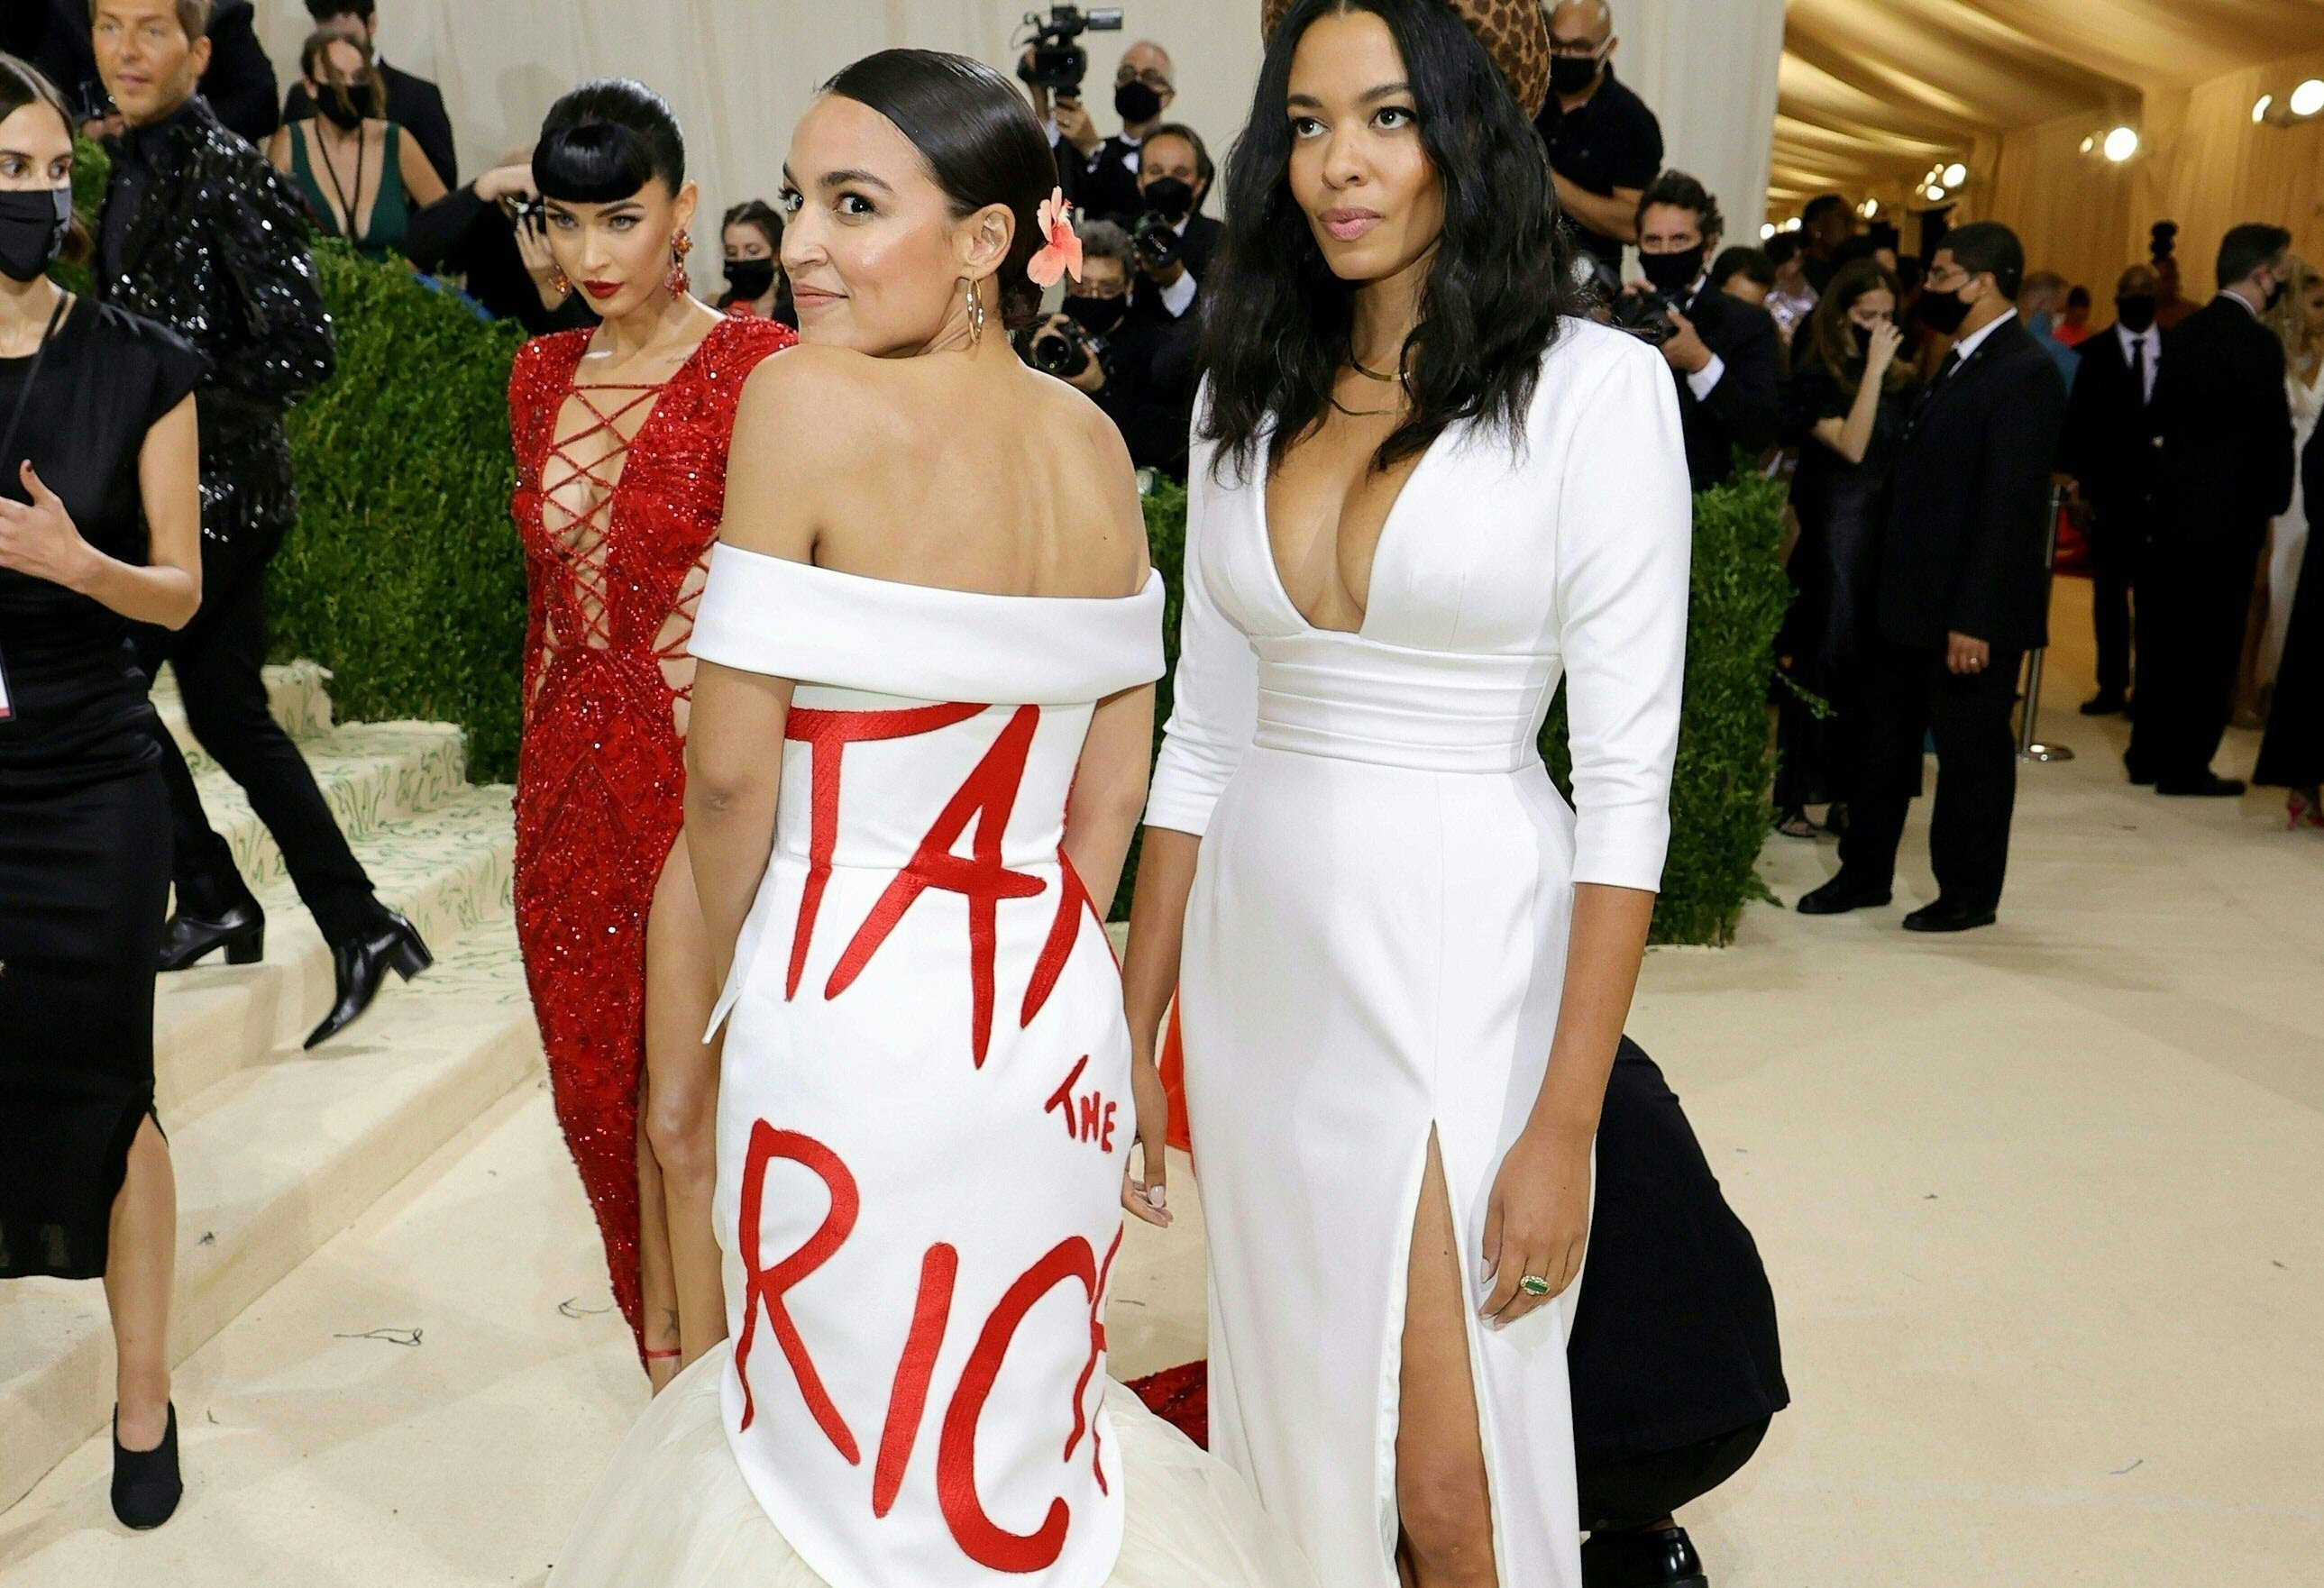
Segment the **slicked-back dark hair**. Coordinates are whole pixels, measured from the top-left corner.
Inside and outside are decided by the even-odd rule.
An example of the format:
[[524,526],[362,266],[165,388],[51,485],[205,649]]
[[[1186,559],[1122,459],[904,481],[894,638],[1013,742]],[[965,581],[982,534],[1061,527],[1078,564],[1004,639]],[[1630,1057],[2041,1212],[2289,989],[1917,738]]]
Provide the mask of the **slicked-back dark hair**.
[[1991,272],[2002,298],[2014,301],[2019,294],[2025,272],[2025,258],[2022,243],[2015,231],[2000,222],[1978,220],[1947,230],[1936,246],[1951,253],[1956,263],[1969,276]]
[[573,88],[555,102],[544,120],[530,164],[536,185],[543,197],[568,203],[607,204],[633,197],[657,176],[673,197],[684,187],[686,168],[684,137],[674,111],[658,93],[632,78],[600,78]]
[[1027,265],[1045,243],[1038,225],[1039,207],[1058,184],[1055,160],[1042,129],[1017,88],[990,67],[965,56],[924,50],[895,49],[874,53],[847,67],[825,84],[823,91],[860,103],[888,119],[915,146],[959,219],[996,203],[1008,208],[1015,220],[1011,248],[997,277],[1004,321],[1011,330],[1030,324],[1038,316],[1041,292],[1026,273]]
[[1486,50],[1443,0],[1300,0],[1280,23],[1266,51],[1250,118],[1228,158],[1225,228],[1207,296],[1204,353],[1212,385],[1199,434],[1218,445],[1218,462],[1247,470],[1265,441],[1270,464],[1321,422],[1339,371],[1351,357],[1353,288],[1332,272],[1288,185],[1291,137],[1286,108],[1292,58],[1307,28],[1323,14],[1372,14],[1391,32],[1417,104],[1418,135],[1442,185],[1445,222],[1420,297],[1419,317],[1405,350],[1412,412],[1374,454],[1376,470],[1419,454],[1452,424],[1476,421],[1517,435],[1562,317],[1578,311],[1577,290],[1543,148]]
[[[14,55],[0,51],[0,121],[4,121],[28,104],[44,104],[56,114],[69,138],[75,132],[75,120],[58,88],[35,67]],[[78,263],[88,258],[91,240],[78,214],[69,223],[60,258],[67,263]]]
[[2280,226],[2261,223],[2248,223],[2233,227],[2224,235],[2218,251],[2216,271],[2217,285],[2222,289],[2244,280],[2259,269],[2278,259],[2291,248],[2292,234]]

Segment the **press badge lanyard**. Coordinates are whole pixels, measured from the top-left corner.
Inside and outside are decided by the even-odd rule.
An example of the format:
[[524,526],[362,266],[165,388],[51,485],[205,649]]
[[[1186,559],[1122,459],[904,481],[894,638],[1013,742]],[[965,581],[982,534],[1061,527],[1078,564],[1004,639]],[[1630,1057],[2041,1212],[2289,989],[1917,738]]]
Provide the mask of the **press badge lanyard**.
[[[60,294],[34,354],[5,431],[0,431],[0,459],[9,455],[48,347],[72,300],[69,294]],[[0,721],[5,721],[13,716],[13,707],[7,684],[5,656],[0,656]]]

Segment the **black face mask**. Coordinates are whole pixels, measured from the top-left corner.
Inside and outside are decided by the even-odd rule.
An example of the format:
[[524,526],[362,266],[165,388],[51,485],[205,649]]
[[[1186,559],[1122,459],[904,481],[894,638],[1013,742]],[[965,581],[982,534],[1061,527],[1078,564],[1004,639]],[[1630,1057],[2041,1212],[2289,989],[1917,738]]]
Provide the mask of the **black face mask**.
[[1552,59],[1550,84],[1553,93],[1569,96],[1585,91],[1597,78],[1603,64],[1601,58],[1576,58],[1557,54]]
[[1674,252],[1640,253],[1640,266],[1648,281],[1660,292],[1667,296],[1680,294],[1691,288],[1702,274],[1708,244],[1700,243],[1692,248]]
[[343,131],[355,131],[367,119],[380,116],[379,93],[375,85],[367,82],[351,85],[335,83],[326,86],[316,102],[318,112]]
[[42,277],[55,261],[68,234],[72,215],[70,188],[0,192],[0,273],[17,282],[29,283]]
[[774,284],[777,266],[773,258],[729,260],[724,263],[724,277],[731,292],[740,300],[754,301],[765,296]]
[[1176,178],[1161,178],[1147,185],[1142,195],[1146,207],[1175,225],[1185,219],[1193,209],[1194,199],[1194,190],[1189,185]]
[[1114,106],[1117,114],[1125,124],[1134,125],[1150,122],[1161,115],[1163,106],[1159,93],[1143,82],[1134,79],[1118,86],[1115,91]]
[[2133,334],[2143,334],[2155,324],[2158,299],[2154,294],[2130,294],[2117,297],[2115,301],[2119,323]]
[[1967,317],[1969,307],[1957,291],[1923,289],[1914,312],[1923,324],[1941,335],[1950,335],[1958,330]]
[[1089,332],[1100,335],[1108,335],[1117,328],[1125,315],[1128,301],[1123,298],[1105,298],[1069,293],[1063,300],[1063,312]]

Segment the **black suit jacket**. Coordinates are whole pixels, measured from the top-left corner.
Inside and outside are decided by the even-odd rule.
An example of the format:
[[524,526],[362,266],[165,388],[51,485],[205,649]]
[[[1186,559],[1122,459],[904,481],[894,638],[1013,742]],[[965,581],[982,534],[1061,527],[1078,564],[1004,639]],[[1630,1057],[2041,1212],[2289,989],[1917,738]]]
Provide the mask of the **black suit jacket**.
[[2293,431],[2285,381],[2286,357],[2279,339],[2244,305],[2222,295],[2166,332],[2154,401],[2156,427],[2163,442],[2160,459],[2158,543],[2198,544],[2229,536],[2256,546],[2271,518],[2289,509],[2293,478]]
[[2143,519],[2151,509],[2158,464],[2154,413],[2144,383],[2131,367],[2115,327],[2110,326],[2080,344],[2080,363],[2071,389],[2060,447],[2058,469],[2075,477],[2085,498],[2107,519]]
[[1941,647],[1951,631],[1984,640],[1999,651],[2024,651],[2045,644],[2052,474],[2068,401],[2065,381],[2055,362],[2019,319],[1996,328],[1953,372],[1924,390],[1897,454],[1879,551],[1877,608],[1881,630],[1891,642],[1915,647]]
[[[382,61],[379,68],[386,90],[385,117],[406,130],[414,138],[448,189],[458,187],[454,133],[438,86]],[[281,118],[286,123],[309,119],[316,110],[302,81],[293,83],[284,102]]]
[[1706,284],[1684,312],[1705,344],[1725,366],[1721,378],[1707,398],[1697,399],[1685,375],[1674,370],[1692,486],[1698,492],[1728,479],[1733,471],[1736,446],[1755,456],[1776,441],[1781,426],[1781,399],[1777,365],[1780,340],[1773,317],[1766,310]]
[[1075,146],[1060,141],[1055,151],[1059,170],[1059,186],[1080,212],[1129,227],[1144,207],[1137,186],[1137,173],[1125,162],[1134,148],[1118,135],[1107,138],[1095,152],[1084,159]]
[[[263,146],[278,126],[276,80],[272,64],[255,33],[255,11],[250,0],[216,0],[208,31],[213,55],[198,87],[221,124],[254,145]],[[34,62],[60,89],[78,115],[90,109],[87,98],[102,88],[92,44],[91,13],[88,0],[31,0],[45,8]]]
[[[1197,213],[1191,218],[1182,237],[1181,259],[1197,284],[1197,297],[1178,320],[1191,322],[1197,317],[1202,301],[1200,293],[1207,288],[1211,265],[1223,228],[1222,223]],[[1160,289],[1140,271],[1133,283],[1131,300],[1132,316],[1159,325],[1168,325],[1175,319],[1161,301]]]

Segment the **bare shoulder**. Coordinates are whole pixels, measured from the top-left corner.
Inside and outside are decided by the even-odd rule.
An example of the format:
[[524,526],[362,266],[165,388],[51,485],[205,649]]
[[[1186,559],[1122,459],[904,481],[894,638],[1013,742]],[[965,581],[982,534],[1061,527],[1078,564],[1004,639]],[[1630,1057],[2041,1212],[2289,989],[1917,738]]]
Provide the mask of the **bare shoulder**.
[[1086,488],[1104,507],[1106,524],[1103,539],[1135,587],[1142,586],[1149,563],[1142,503],[1138,492],[1136,466],[1117,424],[1086,394],[1056,377],[1027,371],[1040,390],[1041,419],[1053,434],[1070,444],[1070,454],[1084,458],[1090,470]]
[[846,349],[816,344],[796,344],[768,354],[758,363],[745,380],[736,418],[738,445],[746,436],[751,445],[798,454],[811,453],[825,460],[853,457],[894,441],[897,415],[892,377],[881,360]]

